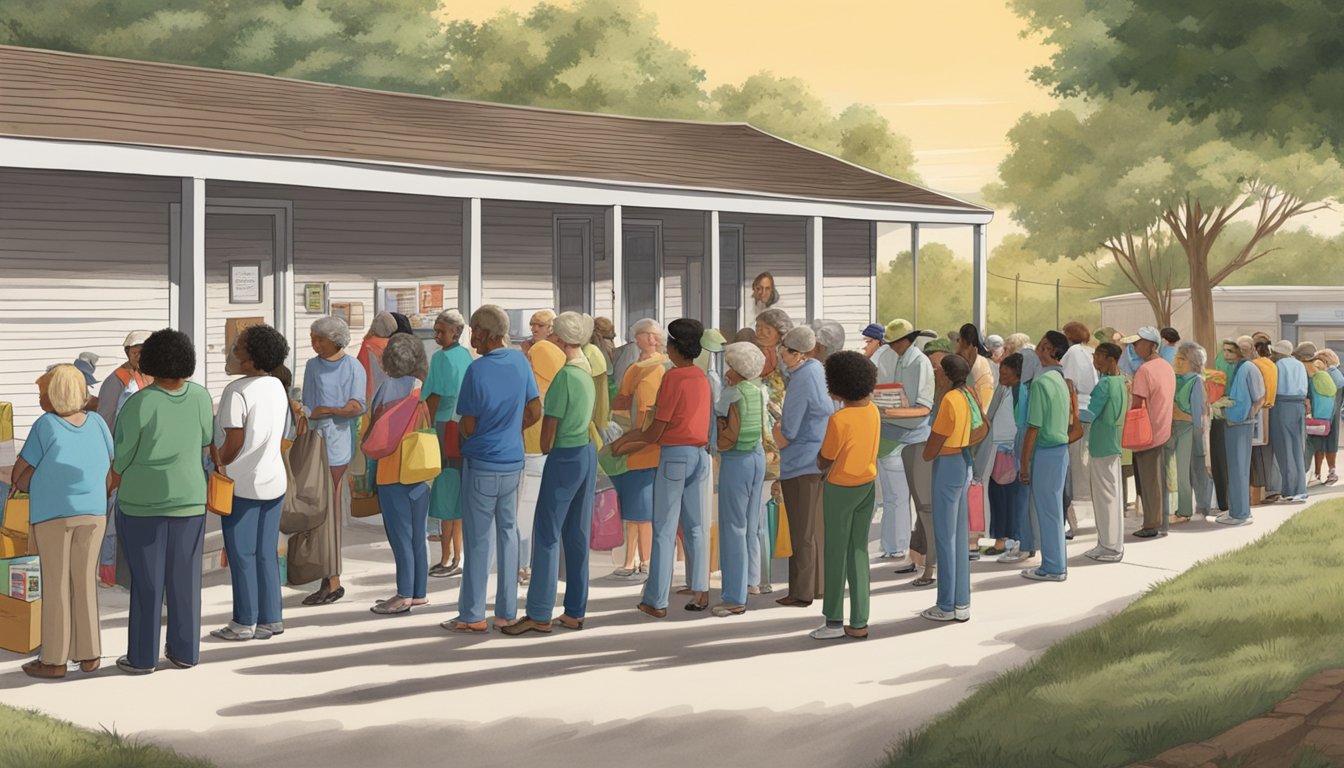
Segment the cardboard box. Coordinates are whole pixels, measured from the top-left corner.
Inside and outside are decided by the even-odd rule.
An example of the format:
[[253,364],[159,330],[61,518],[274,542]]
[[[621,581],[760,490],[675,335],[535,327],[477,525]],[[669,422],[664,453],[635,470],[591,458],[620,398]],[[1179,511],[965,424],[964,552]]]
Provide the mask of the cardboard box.
[[19,564],[11,564],[9,568],[9,597],[27,602],[32,602],[41,598],[42,588],[40,565],[35,557],[31,562],[26,562]]
[[31,653],[41,645],[41,599],[30,602],[13,599],[0,594],[0,649],[22,654]]
[[3,528],[4,532],[13,536],[26,537],[30,536],[30,498],[25,494],[21,494],[7,500],[3,507],[3,518],[0,518],[0,528]]
[[39,560],[38,556],[21,554],[18,556],[0,559],[0,584],[4,585],[0,590],[0,595],[7,595],[10,578],[10,569],[14,566],[22,566],[30,563],[37,564]]
[[[22,557],[28,555],[35,555],[32,540],[25,536],[13,536],[0,532],[0,559]],[[6,591],[7,587],[0,587],[0,595]]]

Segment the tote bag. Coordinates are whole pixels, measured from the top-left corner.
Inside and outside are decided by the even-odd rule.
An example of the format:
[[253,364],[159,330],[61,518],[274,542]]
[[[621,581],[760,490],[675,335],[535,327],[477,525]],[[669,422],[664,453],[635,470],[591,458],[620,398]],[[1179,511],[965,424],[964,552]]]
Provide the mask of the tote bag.
[[216,470],[211,472],[208,478],[207,497],[206,507],[208,511],[220,516],[230,516],[232,511],[233,499],[234,481],[221,471]]
[[423,406],[419,398],[419,390],[415,390],[409,395],[393,404],[375,418],[361,444],[362,451],[366,457],[373,459],[382,459],[392,455],[399,450],[403,438],[407,433]]
[[991,477],[996,484],[1003,485],[1009,485],[1017,479],[1017,463],[1012,453],[1008,451],[996,451],[995,459]]
[[1149,448],[1153,440],[1151,423],[1146,402],[1128,410],[1126,414],[1122,435],[1122,447],[1132,450],[1145,450]]

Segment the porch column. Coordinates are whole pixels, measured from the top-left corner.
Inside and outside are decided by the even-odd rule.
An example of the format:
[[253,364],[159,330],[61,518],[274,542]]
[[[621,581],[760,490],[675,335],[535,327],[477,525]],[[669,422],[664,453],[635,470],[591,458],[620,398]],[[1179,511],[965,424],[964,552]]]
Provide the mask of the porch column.
[[482,305],[482,263],[481,218],[482,202],[480,198],[470,198],[462,200],[462,260],[459,283],[459,307],[468,321],[473,312]]
[[911,321],[915,328],[919,327],[918,321],[919,295],[919,250],[920,246],[919,223],[911,223],[912,278],[912,314]]
[[986,253],[987,247],[986,225],[973,225],[973,322],[981,332],[985,332],[987,316],[987,274]]
[[627,337],[629,330],[626,326],[626,319],[623,290],[623,239],[622,206],[618,204],[608,207],[605,217],[605,241],[606,255],[612,266],[612,321],[619,340],[626,342],[632,340]]
[[718,328],[720,324],[719,319],[721,304],[721,287],[720,282],[721,268],[720,215],[718,211],[707,211],[705,215],[705,237],[704,252],[706,256],[704,263],[705,274],[702,281],[704,295],[702,299],[705,327]]
[[807,220],[806,239],[806,294],[808,319],[820,319],[824,313],[823,234],[823,217],[812,217]]
[[206,386],[206,365],[203,357],[206,346],[205,224],[205,179],[184,177],[181,180],[181,202],[178,208],[177,240],[174,244],[170,266],[170,309],[173,325],[190,338],[198,354],[197,366],[191,380],[201,385]]

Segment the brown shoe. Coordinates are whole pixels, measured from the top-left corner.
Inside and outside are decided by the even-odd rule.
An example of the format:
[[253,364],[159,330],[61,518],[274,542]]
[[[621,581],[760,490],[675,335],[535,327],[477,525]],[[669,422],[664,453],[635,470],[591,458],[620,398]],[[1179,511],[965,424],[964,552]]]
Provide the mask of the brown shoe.
[[81,671],[85,673],[92,673],[98,670],[101,665],[101,658],[93,658],[93,659],[81,661],[79,663]]
[[533,631],[544,634],[550,634],[552,631],[552,622],[541,623],[529,617],[524,618],[512,624],[499,628],[504,635],[517,636]]
[[807,607],[811,605],[812,601],[805,601],[787,595],[776,600],[777,604],[787,607]]
[[847,625],[843,628],[846,635],[852,638],[862,639],[866,639],[869,633],[867,628],[854,628]]
[[667,616],[667,609],[659,609],[642,602],[637,605],[637,609],[654,618],[662,619]]
[[51,665],[41,662],[39,658],[22,665],[22,670],[31,677],[43,679],[56,679],[63,678],[66,673],[66,667],[63,665]]
[[566,629],[575,631],[582,630],[585,620],[581,618],[576,618],[572,617],[567,614],[563,614],[554,621]]
[[486,633],[489,627],[486,621],[473,622],[455,621],[447,621],[440,624],[442,628],[459,633]]

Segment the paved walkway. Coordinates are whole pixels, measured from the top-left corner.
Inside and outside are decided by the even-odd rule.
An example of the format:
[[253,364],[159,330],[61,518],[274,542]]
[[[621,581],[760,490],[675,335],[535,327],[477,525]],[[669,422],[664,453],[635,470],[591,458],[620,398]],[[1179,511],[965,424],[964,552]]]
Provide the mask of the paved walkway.
[[[634,610],[640,587],[599,578],[592,583],[589,626],[581,632],[519,638],[449,635],[437,623],[454,616],[458,579],[431,579],[431,606],[409,615],[382,618],[367,611],[373,600],[393,592],[390,550],[376,527],[351,532],[345,557],[347,600],[325,608],[300,607],[301,590],[285,589],[287,633],[272,640],[233,644],[205,639],[200,667],[132,678],[111,666],[125,645],[126,594],[103,592],[105,668],[89,679],[35,682],[19,673],[20,657],[0,652],[0,701],[35,708],[88,727],[133,734],[211,758],[223,767],[269,764],[348,766],[435,764],[469,755],[473,766],[516,765],[535,758],[596,767],[632,764],[683,768],[690,760],[709,765],[866,765],[881,757],[890,742],[957,703],[980,683],[1033,658],[1059,638],[1101,621],[1159,582],[1199,561],[1250,543],[1305,507],[1282,505],[1256,510],[1254,526],[1226,528],[1209,521],[1183,525],[1163,540],[1129,540],[1125,563],[1101,565],[1081,556],[1094,542],[1089,509],[1081,503],[1082,533],[1070,546],[1070,579],[1062,584],[1026,582],[1015,567],[986,561],[973,564],[973,620],[965,624],[933,624],[916,616],[933,601],[932,589],[915,590],[884,561],[875,561],[871,639],[818,642],[806,636],[819,622],[819,603],[805,610],[778,607],[772,595],[752,598],[748,615],[723,620],[674,608],[666,621],[655,621]],[[206,631],[228,621],[230,600],[225,573],[208,576],[203,599]],[[593,573],[609,573],[610,558],[597,556]],[[1313,502],[1341,491],[1313,488]]]

